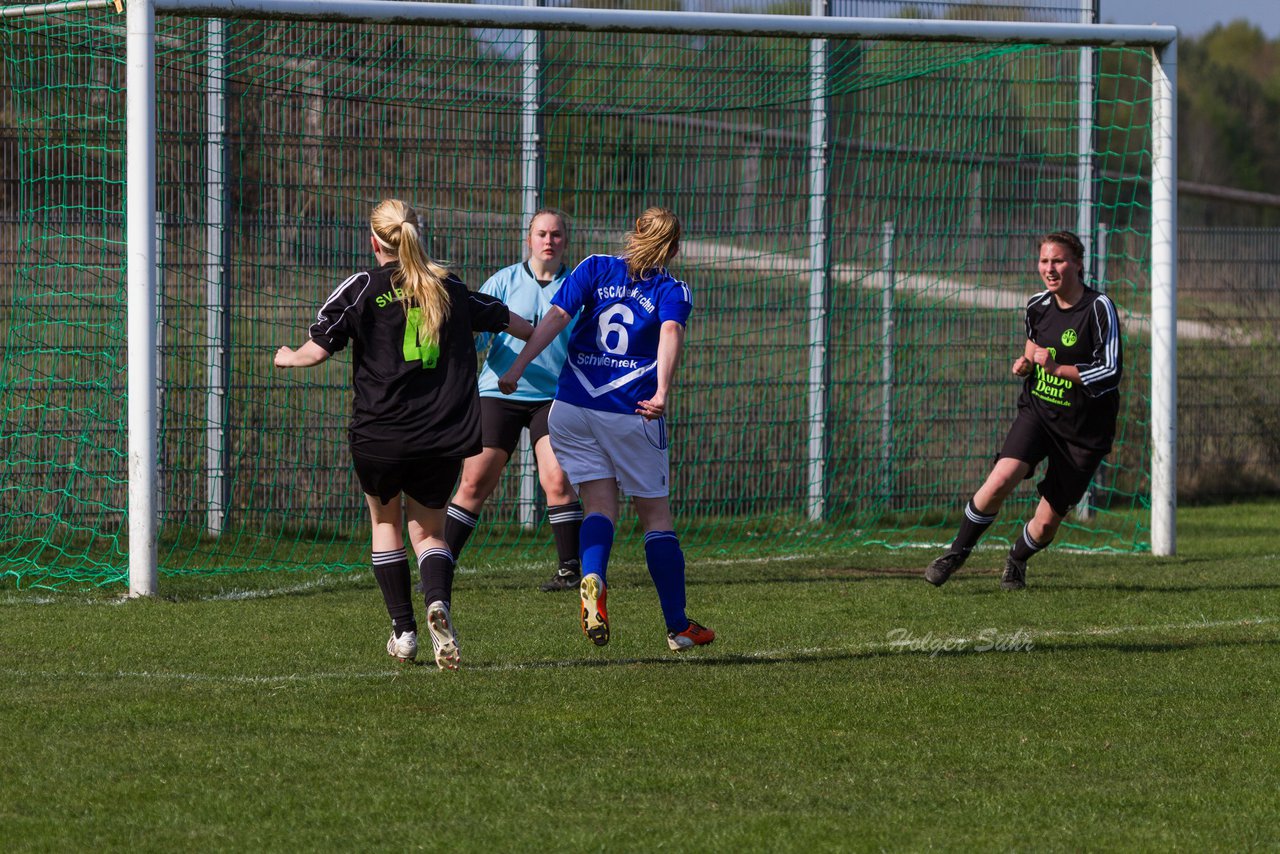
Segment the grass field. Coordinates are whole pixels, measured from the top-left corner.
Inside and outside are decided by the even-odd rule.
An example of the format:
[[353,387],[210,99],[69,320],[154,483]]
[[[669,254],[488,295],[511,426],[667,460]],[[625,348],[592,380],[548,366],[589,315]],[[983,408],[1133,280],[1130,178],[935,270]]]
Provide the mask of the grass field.
[[1262,503],[1180,510],[1178,557],[1090,556],[1052,550],[1031,563],[1027,592],[1002,593],[995,574],[1003,553],[984,550],[948,585],[936,590],[918,578],[931,553],[874,551],[838,558],[703,563],[690,568],[690,614],[721,634],[715,644],[677,658],[666,650],[655,596],[642,567],[619,564],[611,573],[612,644],[598,650],[579,635],[573,595],[537,593],[544,566],[462,573],[454,595],[465,670],[452,674],[389,660],[381,601],[369,574],[276,574],[162,579],[163,598],[124,602],[98,589],[0,593],[1,850],[19,850],[807,850],[1274,850],[1280,846],[1280,543],[1273,531],[1280,504]]

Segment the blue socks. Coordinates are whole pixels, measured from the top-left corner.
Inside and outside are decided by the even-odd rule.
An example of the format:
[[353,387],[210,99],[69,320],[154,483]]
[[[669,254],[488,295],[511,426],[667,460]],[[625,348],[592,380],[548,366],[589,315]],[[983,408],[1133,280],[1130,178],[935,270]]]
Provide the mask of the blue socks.
[[645,551],[647,567],[657,591],[666,625],[669,631],[682,632],[689,626],[685,612],[686,601],[685,580],[685,559],[674,531],[650,531],[645,536]]
[[[685,559],[675,531],[650,531],[645,536],[645,553],[647,566],[658,595],[666,625],[669,631],[679,632],[687,629],[685,578]],[[614,537],[614,525],[606,516],[593,512],[582,520],[580,534],[581,571],[584,576],[594,573],[607,583],[606,572]]]
[[596,512],[585,516],[581,523],[579,535],[581,562],[581,573],[584,575],[595,573],[605,582],[607,568],[614,537],[614,525],[608,517]]

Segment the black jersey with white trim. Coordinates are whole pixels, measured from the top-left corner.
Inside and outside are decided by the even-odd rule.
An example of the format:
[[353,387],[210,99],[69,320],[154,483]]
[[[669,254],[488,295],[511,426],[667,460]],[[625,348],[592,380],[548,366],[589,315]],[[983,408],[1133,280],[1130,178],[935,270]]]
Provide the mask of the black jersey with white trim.
[[474,332],[501,332],[507,327],[509,315],[506,304],[488,295],[472,292],[452,274],[446,281],[451,310],[440,331],[437,351],[418,345],[415,325],[418,309],[407,310],[392,279],[399,262],[391,262],[379,268],[354,274],[336,288],[321,308],[309,332],[311,340],[332,354],[352,344],[353,403],[349,432],[351,447],[365,456],[386,459],[471,456],[481,450]]
[[1019,400],[1019,407],[1032,409],[1048,428],[1069,444],[1109,452],[1114,436],[1119,404],[1118,388],[1123,372],[1120,327],[1115,306],[1107,295],[1085,285],[1082,297],[1070,308],[1062,309],[1052,294],[1046,291],[1029,298],[1026,309],[1026,336],[1037,345],[1047,349],[1055,362],[1076,367],[1082,377],[1079,383],[1049,375],[1038,364],[1025,381]]

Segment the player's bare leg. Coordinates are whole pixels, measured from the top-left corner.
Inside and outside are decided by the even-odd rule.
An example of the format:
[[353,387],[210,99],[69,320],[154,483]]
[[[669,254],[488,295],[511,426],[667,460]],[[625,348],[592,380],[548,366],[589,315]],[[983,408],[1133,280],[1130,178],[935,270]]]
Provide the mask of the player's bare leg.
[[963,565],[980,538],[994,521],[999,510],[1009,495],[1030,471],[1030,464],[1020,460],[1006,457],[997,460],[986,480],[965,508],[965,515],[953,544],[947,552],[934,560],[925,571],[925,579],[935,586],[940,586]]
[[544,593],[578,588],[582,577],[580,569],[580,532],[584,513],[584,509],[555,456],[549,436],[543,436],[533,445],[540,483],[547,499],[547,512],[557,550],[558,565],[555,574],[538,588]]
[[385,649],[389,655],[403,661],[411,661],[417,656],[416,623],[413,611],[409,563],[404,547],[402,523],[402,505],[400,496],[396,496],[384,505],[377,496],[365,494],[371,520],[371,554],[372,570],[381,592],[393,627]]
[[1001,580],[1001,588],[1007,590],[1020,590],[1026,588],[1026,565],[1030,557],[1047,547],[1054,538],[1064,518],[1053,509],[1048,500],[1042,497],[1032,518],[1026,525],[1022,533],[1015,541],[1006,559],[1006,565]]

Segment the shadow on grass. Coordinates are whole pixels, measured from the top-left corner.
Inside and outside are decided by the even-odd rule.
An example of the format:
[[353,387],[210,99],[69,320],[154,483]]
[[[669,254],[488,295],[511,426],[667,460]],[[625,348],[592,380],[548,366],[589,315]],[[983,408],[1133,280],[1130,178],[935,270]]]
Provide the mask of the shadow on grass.
[[569,659],[464,665],[464,669],[482,671],[632,667],[648,665],[690,667],[770,666],[793,664],[820,664],[847,661],[865,661],[896,657],[950,659],[992,655],[1034,655],[1038,653],[1087,652],[1107,651],[1129,654],[1168,653],[1217,648],[1280,648],[1280,638],[1247,638],[1232,640],[1223,638],[1139,641],[1087,636],[1064,638],[1039,638],[1032,635],[1030,648],[1009,650],[993,649],[961,649],[943,650],[895,649],[879,643],[875,647],[753,654],[688,654],[681,656],[644,656],[615,659]]
[[1089,585],[1074,583],[1045,585],[1053,590],[1090,591],[1103,590],[1132,593],[1167,593],[1178,594],[1198,592],[1267,591],[1280,590],[1280,580],[1273,583],[1264,583],[1253,581],[1247,583],[1229,584],[1146,585],[1130,583]]
[[[1030,573],[1027,591],[1004,591],[999,588],[1000,568],[966,569],[944,584],[945,595],[984,596],[992,595],[1013,596],[1067,592],[1111,591],[1121,593],[1190,594],[1200,592],[1263,592],[1280,590],[1280,577],[1273,582],[1250,579],[1235,583],[1157,582],[1081,583],[1070,570],[1056,570],[1040,574]],[[791,573],[752,574],[748,573],[692,575],[685,580],[688,588],[793,585],[821,585],[881,582],[916,584],[929,590],[921,568],[866,569],[839,567],[821,569],[806,569]],[[222,588],[214,591],[201,591],[198,586],[163,593],[159,599],[179,604],[198,602],[307,597],[355,591],[378,591],[371,573],[352,572],[317,575],[293,580],[280,579],[284,584]],[[542,575],[514,576],[505,573],[488,575],[477,572],[459,576],[454,585],[462,593],[477,591],[506,591],[541,596],[573,598],[573,590],[544,593],[537,588],[545,579]],[[642,567],[625,567],[610,574],[619,580],[610,584],[620,590],[652,589]]]
[[[924,568],[889,568],[867,569],[842,567],[823,569],[808,569],[795,573],[783,575],[737,575],[725,577],[693,577],[686,580],[686,586],[715,586],[793,584],[822,584],[878,581],[909,582],[923,582]],[[1000,570],[976,570],[971,575],[998,577]]]
[[[817,570],[808,569],[792,574],[777,574],[691,575],[686,577],[686,586],[690,588],[732,586],[793,584],[825,584],[874,581],[908,581],[922,578],[923,569],[903,569],[873,570],[851,569]],[[573,596],[572,591],[540,592],[537,587],[547,578],[543,576],[524,578],[498,577],[469,574],[455,580],[455,589],[532,592],[539,596]],[[646,575],[643,567],[610,568],[610,589],[651,589],[652,585]],[[368,588],[377,589],[370,578]],[[998,578],[999,572],[994,570],[989,574]],[[618,582],[611,580],[623,576]]]
[[1072,581],[1061,583],[1054,580],[1064,575],[1045,575],[1037,579],[1029,576],[1025,591],[1004,591],[999,586],[999,571],[973,573],[953,578],[945,584],[948,589],[956,591],[955,595],[983,596],[992,595],[1014,596],[1044,594],[1059,592],[1086,592],[1109,591],[1119,593],[1154,593],[1183,595],[1200,592],[1232,592],[1275,591],[1280,590],[1280,579],[1273,583],[1252,581],[1230,584],[1186,584],[1168,583],[1164,584],[1110,583],[1084,584]]

